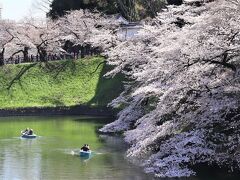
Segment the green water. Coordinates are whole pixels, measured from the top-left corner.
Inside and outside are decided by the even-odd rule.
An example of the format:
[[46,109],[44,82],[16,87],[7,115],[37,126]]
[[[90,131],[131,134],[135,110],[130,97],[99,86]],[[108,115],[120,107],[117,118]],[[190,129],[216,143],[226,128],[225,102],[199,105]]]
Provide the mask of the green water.
[[[126,147],[121,138],[112,137],[98,134],[97,129],[107,122],[103,119],[78,117],[13,117],[9,118],[0,118],[0,180],[65,180],[90,179],[129,180],[143,180],[152,179],[152,177],[144,174],[141,169],[132,165],[124,158],[124,154]],[[83,159],[78,156],[78,152],[81,146],[86,143],[88,143],[93,151],[92,156],[88,159]],[[39,137],[35,139],[20,139],[20,131],[27,127],[32,128]]]
[[[98,134],[97,130],[110,121],[105,119],[85,117],[10,117],[6,118],[0,118],[0,180],[79,180],[83,179],[92,180],[153,180],[153,176],[147,175],[143,173],[142,169],[131,164],[127,161],[124,155],[127,149],[127,147],[122,138]],[[211,170],[202,168],[201,172],[196,177],[186,178],[179,178],[179,180],[224,180],[229,179],[234,180],[238,180],[240,176],[232,176],[218,169]],[[32,128],[39,137],[35,139],[24,139],[20,138],[20,131],[28,127]],[[91,157],[87,159],[79,157],[79,150],[82,145],[87,143],[89,144],[93,152]],[[173,180],[170,178],[165,178],[159,180]],[[198,167],[196,170],[200,170]]]

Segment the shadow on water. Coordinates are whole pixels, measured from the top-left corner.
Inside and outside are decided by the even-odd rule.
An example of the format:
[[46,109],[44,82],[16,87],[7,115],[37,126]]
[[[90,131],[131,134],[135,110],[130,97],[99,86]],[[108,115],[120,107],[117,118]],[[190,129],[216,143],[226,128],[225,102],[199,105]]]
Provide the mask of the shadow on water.
[[115,151],[123,153],[127,151],[126,150],[130,147],[129,146],[124,140],[123,137],[116,136],[110,135],[99,135],[99,141],[100,141],[105,144],[104,149],[106,152],[110,152]]
[[103,117],[105,116],[101,117],[103,116],[98,117],[94,117],[93,115],[93,117],[89,116],[81,116],[83,117],[78,118],[80,117],[73,118],[73,121],[80,122],[87,122],[99,124],[98,123],[104,124],[108,124],[106,123],[112,122],[113,118],[111,117]]
[[94,123],[95,125],[94,130],[95,128],[95,133],[98,134],[99,134],[99,129],[103,127],[105,125],[110,123],[114,121],[114,118],[110,117],[82,117],[84,118],[80,118],[72,119],[76,122],[83,123]]
[[199,177],[192,180],[239,180],[240,174],[240,172],[229,172],[229,169],[225,168],[226,167],[221,167],[221,168],[216,165],[212,165],[210,166],[207,164],[203,164],[205,163],[201,164],[200,164],[193,167],[193,168],[197,173],[197,177]]

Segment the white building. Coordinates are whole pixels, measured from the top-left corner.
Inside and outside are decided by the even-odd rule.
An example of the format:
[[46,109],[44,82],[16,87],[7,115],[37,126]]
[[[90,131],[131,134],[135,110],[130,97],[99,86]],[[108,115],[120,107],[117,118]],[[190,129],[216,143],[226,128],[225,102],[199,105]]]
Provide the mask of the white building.
[[120,28],[118,32],[118,37],[125,40],[134,38],[142,27],[143,26],[139,23],[135,22],[130,22],[125,19],[125,18],[118,14],[117,16],[116,14],[116,18],[117,20],[120,24]]
[[143,26],[137,23],[128,23],[130,24],[122,25],[121,26],[121,27],[118,32],[118,37],[125,40],[134,38],[138,33],[139,31],[142,27]]

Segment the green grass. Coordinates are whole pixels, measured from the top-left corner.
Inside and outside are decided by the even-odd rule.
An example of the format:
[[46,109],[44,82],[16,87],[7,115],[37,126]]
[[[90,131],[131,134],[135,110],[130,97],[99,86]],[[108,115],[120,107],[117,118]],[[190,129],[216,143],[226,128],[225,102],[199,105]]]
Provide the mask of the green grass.
[[12,79],[24,68],[29,67],[30,64],[10,65],[5,66],[0,69],[0,109],[4,109],[30,107],[45,107],[68,106],[80,105],[97,106],[105,106],[120,93],[123,89],[122,81],[123,77],[119,75],[112,79],[106,79],[102,76],[111,68],[103,63],[98,67],[99,64],[105,60],[101,57],[94,57],[87,59],[83,59],[75,61],[70,60],[66,61],[51,62],[48,65],[39,63],[32,67],[18,80],[14,83],[10,89],[7,88]]

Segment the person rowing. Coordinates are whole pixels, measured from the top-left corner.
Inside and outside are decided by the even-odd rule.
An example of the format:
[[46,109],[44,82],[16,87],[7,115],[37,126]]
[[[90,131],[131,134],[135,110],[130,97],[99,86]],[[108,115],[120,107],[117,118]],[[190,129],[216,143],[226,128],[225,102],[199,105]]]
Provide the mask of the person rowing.
[[84,145],[81,149],[81,150],[86,152],[91,150],[90,149],[90,148],[88,144],[84,144]]
[[26,130],[21,131],[21,134],[24,135],[28,135],[28,134],[30,130],[29,128],[24,129]]
[[38,137],[36,136],[38,135],[34,134],[33,129],[27,128],[25,130],[21,131],[21,138],[32,139]]
[[30,129],[28,133],[28,135],[33,135],[33,129]]
[[23,131],[21,131],[21,134],[24,135],[33,135],[33,129],[27,128]]

